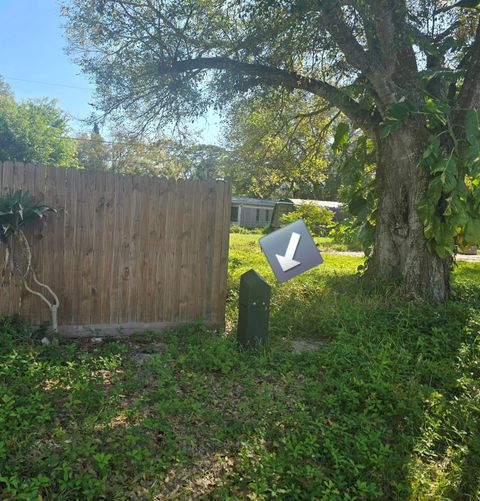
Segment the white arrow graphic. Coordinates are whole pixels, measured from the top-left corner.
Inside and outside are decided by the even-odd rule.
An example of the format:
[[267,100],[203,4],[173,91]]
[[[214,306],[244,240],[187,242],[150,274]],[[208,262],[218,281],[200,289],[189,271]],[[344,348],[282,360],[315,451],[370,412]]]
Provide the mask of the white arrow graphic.
[[293,232],[291,235],[289,243],[286,252],[284,256],[276,254],[277,261],[278,260],[283,272],[289,271],[291,269],[301,264],[300,262],[293,259],[299,243],[301,236],[299,233]]

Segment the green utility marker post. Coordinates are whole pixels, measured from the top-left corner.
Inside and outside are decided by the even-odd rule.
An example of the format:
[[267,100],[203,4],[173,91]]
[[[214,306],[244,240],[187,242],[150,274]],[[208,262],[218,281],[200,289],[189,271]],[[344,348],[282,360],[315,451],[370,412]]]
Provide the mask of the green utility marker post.
[[244,347],[253,347],[257,345],[266,343],[268,339],[268,329],[271,288],[265,280],[253,270],[250,270],[241,276],[240,283],[239,306],[239,313],[237,333],[237,339],[240,345]]

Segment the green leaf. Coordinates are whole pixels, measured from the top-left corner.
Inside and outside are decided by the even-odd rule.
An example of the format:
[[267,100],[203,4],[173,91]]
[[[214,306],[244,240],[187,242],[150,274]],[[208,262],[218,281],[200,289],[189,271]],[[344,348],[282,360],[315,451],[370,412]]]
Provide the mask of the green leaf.
[[358,233],[358,237],[362,244],[365,255],[369,256],[373,247],[374,242],[375,238],[375,226],[371,224],[367,221],[367,222],[363,223],[360,228]]
[[447,121],[447,116],[450,110],[448,104],[438,99],[426,98],[422,111],[431,119],[435,121],[432,125],[446,125]]
[[465,226],[464,237],[465,243],[468,245],[475,245],[480,243],[480,219],[476,218],[474,219],[472,218],[468,220]]
[[409,117],[415,110],[415,108],[413,104],[407,101],[403,101],[394,104],[388,109],[384,121],[381,125],[381,133],[382,137],[385,137],[399,129],[403,126]]
[[336,153],[340,152],[345,146],[348,142],[350,128],[348,124],[344,122],[338,124],[335,132],[333,145],[332,146],[333,151]]
[[465,123],[465,131],[468,142],[473,146],[476,146],[480,144],[480,111],[471,109],[466,112]]
[[427,193],[427,199],[431,201],[432,203],[436,205],[442,193],[443,189],[443,185],[442,181],[439,176],[437,176],[431,180],[428,186]]
[[423,154],[423,158],[426,159],[431,156],[438,157],[440,154],[440,139],[439,135],[432,135],[429,140],[429,144],[427,148]]
[[28,192],[19,190],[15,192],[7,194],[0,198],[0,222],[3,236],[15,235],[22,227],[43,218],[47,212],[56,212],[56,210],[45,205],[39,205],[29,196]]
[[358,194],[353,196],[348,205],[349,211],[352,214],[359,217],[365,214],[368,210],[368,206],[367,201],[361,194]]
[[446,163],[445,170],[440,176],[443,184],[443,188],[446,193],[451,192],[456,188],[457,184],[457,163],[455,158],[451,156],[448,159]]
[[417,206],[417,212],[420,218],[424,223],[425,224],[432,216],[435,212],[435,203],[428,199],[427,199],[421,203]]

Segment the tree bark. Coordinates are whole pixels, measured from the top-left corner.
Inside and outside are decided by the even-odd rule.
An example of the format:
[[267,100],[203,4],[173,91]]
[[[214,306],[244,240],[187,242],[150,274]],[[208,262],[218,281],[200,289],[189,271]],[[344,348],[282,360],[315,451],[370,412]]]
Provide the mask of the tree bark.
[[428,133],[424,125],[412,123],[385,138],[378,137],[376,142],[378,155],[377,178],[378,205],[374,251],[367,273],[369,277],[383,281],[397,281],[408,296],[442,301],[448,298],[451,263],[451,259],[442,259],[433,254],[427,249],[423,225],[417,213],[417,206],[425,197],[428,184],[428,175],[417,167],[428,140]]

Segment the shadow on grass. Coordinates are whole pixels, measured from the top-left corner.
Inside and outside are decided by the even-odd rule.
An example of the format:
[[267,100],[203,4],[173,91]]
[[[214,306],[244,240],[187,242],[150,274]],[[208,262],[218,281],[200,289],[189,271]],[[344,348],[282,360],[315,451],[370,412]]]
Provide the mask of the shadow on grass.
[[306,283],[300,282],[289,284],[282,289],[278,286],[273,289],[272,298],[271,323],[271,335],[306,338],[318,340],[326,340],[334,338],[342,328],[354,328],[359,325],[363,325],[378,314],[378,310],[384,310],[392,305],[392,298],[395,298],[394,287],[382,286],[372,286],[358,276],[351,274],[322,274],[318,273]]
[[[319,355],[318,363],[323,367],[319,389],[322,403],[317,405],[314,397],[308,403],[320,416],[327,408],[328,422],[338,424],[341,433],[331,440],[339,449],[330,451],[333,458],[348,452],[343,461],[355,464],[346,477],[338,478],[341,468],[336,460],[330,463],[339,492],[374,497],[402,498],[445,497],[452,499],[477,499],[480,495],[479,442],[480,424],[478,387],[472,381],[480,379],[479,366],[478,338],[480,321],[480,290],[471,274],[474,268],[466,280],[461,274],[454,292],[456,299],[441,305],[407,302],[397,295],[392,287],[388,292],[361,286],[356,278],[348,275],[324,277],[322,285],[312,294],[296,289],[285,295],[272,312],[272,330],[275,335],[283,335],[286,331],[292,336],[332,340]],[[361,483],[345,490],[347,476]],[[362,456],[362,447],[373,458]],[[324,457],[321,464],[329,464]],[[363,426],[358,425],[368,416]]]

